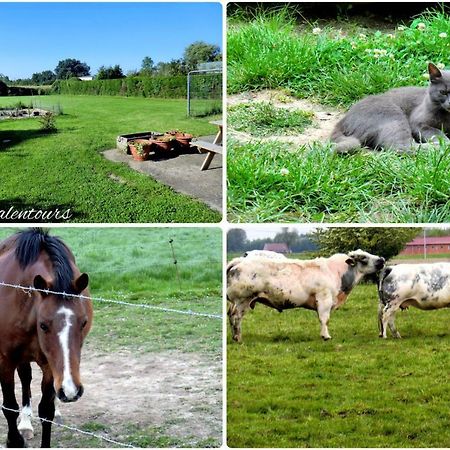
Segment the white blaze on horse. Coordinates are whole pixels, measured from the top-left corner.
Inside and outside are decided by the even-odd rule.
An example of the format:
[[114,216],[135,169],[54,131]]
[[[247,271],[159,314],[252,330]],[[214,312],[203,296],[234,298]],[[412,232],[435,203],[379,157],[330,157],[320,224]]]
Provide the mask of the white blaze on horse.
[[[55,395],[61,402],[74,402],[82,396],[83,388],[80,377],[81,344],[91,328],[93,313],[91,301],[70,295],[89,295],[87,288],[89,277],[77,268],[73,254],[59,238],[51,236],[41,229],[31,229],[16,234],[0,243],[0,282],[38,289],[28,291],[0,284],[0,378],[3,394],[3,412],[8,423],[7,447],[25,447],[24,436],[29,439],[33,433],[31,422],[31,362],[36,362],[42,370],[42,398],[38,408],[39,417],[53,421],[55,413]],[[20,423],[17,427],[18,409],[14,387],[14,374],[17,369],[22,386],[22,411]],[[41,447],[49,447],[51,438],[51,423],[43,421]],[[69,295],[55,294],[46,291],[53,291]]]
[[244,314],[258,303],[274,308],[280,312],[286,309],[301,307],[317,311],[321,327],[321,337],[326,340],[331,338],[328,329],[328,324],[331,312],[341,306],[346,300],[353,287],[366,275],[375,273],[383,268],[385,263],[384,258],[359,250],[345,254],[336,254],[328,258],[317,258],[313,260],[254,258],[236,258],[227,265],[227,298],[230,303],[228,313],[232,331],[232,336],[235,341],[241,342],[241,322]]
[[424,310],[430,310],[450,307],[450,263],[442,263],[428,264],[402,264],[386,267],[380,276],[379,289],[379,308],[378,313],[380,337],[387,338],[387,326],[395,339],[401,337],[395,326],[395,316],[397,311],[412,306]]

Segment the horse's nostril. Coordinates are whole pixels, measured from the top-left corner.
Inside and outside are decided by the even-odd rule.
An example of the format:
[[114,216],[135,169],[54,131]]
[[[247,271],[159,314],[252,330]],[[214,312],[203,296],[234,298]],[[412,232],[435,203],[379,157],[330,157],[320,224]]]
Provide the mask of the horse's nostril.
[[77,394],[76,398],[78,399],[79,398],[83,395],[84,391],[84,389],[82,385],[80,385],[80,388],[79,386]]

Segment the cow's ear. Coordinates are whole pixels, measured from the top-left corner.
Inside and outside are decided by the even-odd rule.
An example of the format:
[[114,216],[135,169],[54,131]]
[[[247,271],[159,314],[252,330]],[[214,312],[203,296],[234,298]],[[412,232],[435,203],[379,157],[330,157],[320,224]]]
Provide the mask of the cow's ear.
[[356,266],[356,260],[350,257],[345,261],[349,266],[354,267]]

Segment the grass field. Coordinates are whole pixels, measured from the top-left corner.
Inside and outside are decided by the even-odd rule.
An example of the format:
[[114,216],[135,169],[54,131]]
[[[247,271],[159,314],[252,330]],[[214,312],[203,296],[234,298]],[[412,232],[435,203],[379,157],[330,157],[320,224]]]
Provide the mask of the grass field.
[[[39,130],[39,122],[35,119],[7,120],[0,121],[0,209],[7,209],[14,205],[18,210],[31,209],[53,210],[57,208],[64,210],[71,208],[73,222],[147,222],[218,222],[222,217],[200,202],[178,193],[147,176],[136,172],[122,164],[116,164],[106,160],[99,152],[115,147],[116,135],[144,131],[166,131],[170,129],[179,129],[196,135],[214,134],[217,130],[208,122],[208,118],[192,119],[186,117],[186,101],[180,100],[90,96],[43,96],[33,100],[40,106],[58,106],[64,114],[56,117],[58,133],[44,135]],[[30,97],[1,97],[0,107],[19,102],[30,103]]]
[[[447,175],[450,165],[450,149],[444,145],[427,152],[423,151],[411,156],[403,156],[390,152],[362,152],[347,156],[335,155],[329,143],[324,141],[295,148],[282,143],[260,141],[256,138],[249,142],[228,139],[228,193],[229,219],[233,221],[266,222],[276,221],[355,222],[446,222],[450,220],[448,201],[450,197],[450,180]],[[409,85],[427,86],[426,71],[428,60],[445,66],[450,45],[450,20],[443,12],[430,12],[403,24],[393,25],[391,29],[366,28],[354,21],[326,23],[296,22],[294,6],[272,12],[264,12],[250,18],[238,14],[230,18],[228,29],[228,90],[229,94],[266,89],[279,89],[283,95],[289,94],[318,104],[346,108],[367,95],[383,92],[394,87]]]
[[329,327],[333,340],[324,342],[319,338],[319,323],[315,312],[299,309],[280,313],[260,305],[244,317],[242,328],[243,344],[239,345],[232,342],[228,332],[227,363],[227,423],[228,445],[232,447],[387,447],[447,447],[450,440],[448,409],[449,328],[450,310],[422,311],[413,308],[398,314],[397,326],[404,339],[379,340],[377,326],[377,293],[374,285],[362,285],[355,288],[343,308],[332,313]]
[[[220,446],[222,414],[220,393],[216,388],[221,385],[222,337],[222,320],[212,319],[94,301],[94,323],[83,350],[81,369],[86,391],[84,398],[63,410],[66,424],[138,446],[151,447]],[[221,314],[222,255],[221,232],[219,228],[81,228],[54,228],[51,233],[61,237],[74,252],[79,269],[89,274],[91,296],[203,313]],[[54,428],[54,446],[69,447],[88,447],[111,446],[101,440]],[[191,393],[179,389],[186,381],[183,377],[198,377],[197,371],[206,365],[203,376],[195,382],[205,392],[198,392],[194,385]],[[151,405],[142,401],[144,391],[150,393],[158,389],[162,390],[160,398]],[[120,411],[119,417],[101,407],[108,398]],[[142,377],[136,385],[128,386],[126,379],[133,375]],[[12,234],[13,229],[0,228],[0,240]],[[108,376],[113,376],[114,384],[95,372],[106,369]],[[0,444],[7,424],[0,416]],[[175,414],[170,408],[178,397],[186,406],[179,404]],[[169,240],[172,239],[177,263],[175,267]],[[34,391],[36,405],[40,395],[38,386]],[[161,382],[156,375],[162,372],[167,381]],[[200,425],[205,431],[199,434]]]

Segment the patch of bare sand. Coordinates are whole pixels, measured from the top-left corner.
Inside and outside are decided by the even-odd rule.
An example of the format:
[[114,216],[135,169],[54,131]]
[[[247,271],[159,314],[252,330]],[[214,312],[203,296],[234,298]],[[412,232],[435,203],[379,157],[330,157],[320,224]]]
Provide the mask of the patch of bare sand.
[[[238,104],[264,101],[270,102],[276,107],[283,108],[291,110],[298,109],[305,111],[311,111],[314,115],[313,124],[305,129],[303,133],[297,136],[285,135],[270,136],[258,138],[259,142],[272,141],[284,142],[292,145],[296,149],[302,145],[312,144],[314,142],[325,142],[329,140],[329,137],[335,125],[343,116],[345,112],[322,105],[303,99],[297,99],[291,96],[286,95],[284,92],[275,90],[264,90],[256,92],[247,92],[227,97],[228,105],[233,106]],[[228,134],[236,139],[247,142],[256,138],[250,134],[234,130],[228,126]]]
[[[220,358],[196,353],[185,353],[174,351],[155,353],[136,354],[126,351],[108,354],[100,354],[91,349],[85,348],[82,355],[81,370],[82,380],[85,390],[83,397],[75,403],[59,404],[64,423],[79,428],[87,422],[94,422],[103,424],[114,433],[110,437],[127,436],[126,426],[132,424],[141,429],[161,427],[165,436],[190,439],[195,442],[210,438],[220,443],[222,428],[222,367]],[[37,416],[37,405],[40,400],[41,370],[33,363],[33,414]],[[27,443],[29,447],[40,447],[41,425],[34,421],[35,437]],[[0,416],[0,442],[3,446],[6,441],[6,420]],[[77,433],[73,433],[72,447],[77,447]],[[16,396],[20,404],[20,394],[19,381],[16,388]],[[54,435],[53,446],[58,446],[58,438]],[[64,446],[70,444],[64,441]],[[104,445],[99,441],[99,447]]]

